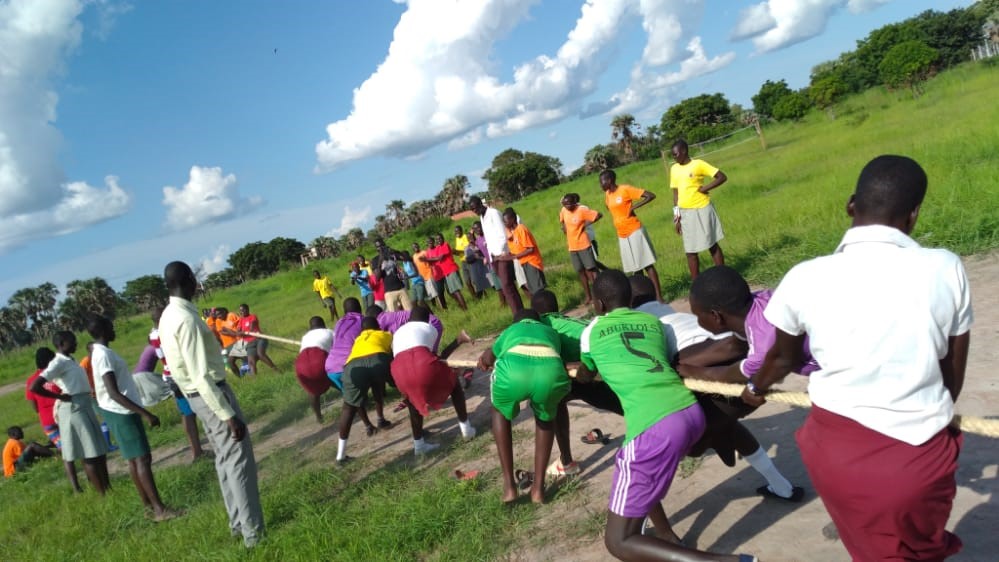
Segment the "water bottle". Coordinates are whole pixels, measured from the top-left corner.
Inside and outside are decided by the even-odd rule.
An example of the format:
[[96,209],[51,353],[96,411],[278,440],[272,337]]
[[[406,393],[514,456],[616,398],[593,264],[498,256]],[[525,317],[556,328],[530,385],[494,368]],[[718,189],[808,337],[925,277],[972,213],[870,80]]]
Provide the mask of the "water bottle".
[[109,452],[112,452],[118,450],[118,447],[112,444],[110,433],[109,429],[106,422],[101,421],[101,430],[108,445]]
[[240,375],[241,377],[246,375],[246,374],[250,372],[250,366],[247,364],[242,364],[239,369]]

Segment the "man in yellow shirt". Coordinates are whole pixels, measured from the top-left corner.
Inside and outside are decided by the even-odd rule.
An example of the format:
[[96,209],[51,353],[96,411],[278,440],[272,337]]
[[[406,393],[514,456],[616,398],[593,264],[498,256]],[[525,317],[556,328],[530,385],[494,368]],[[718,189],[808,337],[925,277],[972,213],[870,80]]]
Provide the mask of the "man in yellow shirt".
[[[689,158],[688,145],[684,140],[678,140],[672,147],[672,154],[675,161],[670,170],[670,186],[673,192],[674,212],[674,223],[677,233],[682,236],[689,269],[693,281],[699,274],[699,253],[708,250],[715,265],[724,265],[724,255],[718,243],[724,236],[721,224],[708,195],[710,191],[720,186],[727,180],[727,176],[720,170],[702,160]],[[704,183],[710,178],[710,182]]]
[[336,309],[336,302],[333,296],[341,297],[338,291],[333,285],[328,276],[321,275],[318,270],[314,270],[313,291],[317,293],[323,306],[329,309],[332,321],[335,322],[339,316]]

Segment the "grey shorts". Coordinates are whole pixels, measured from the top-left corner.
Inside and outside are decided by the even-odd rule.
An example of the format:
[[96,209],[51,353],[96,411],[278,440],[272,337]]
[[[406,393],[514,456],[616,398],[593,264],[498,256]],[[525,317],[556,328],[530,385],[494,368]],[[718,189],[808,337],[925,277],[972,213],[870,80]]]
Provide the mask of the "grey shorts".
[[447,292],[451,294],[455,293],[461,290],[463,286],[462,280],[459,272],[453,272],[445,277],[442,283],[446,286]]
[[428,297],[427,292],[427,288],[425,282],[412,282],[410,289],[410,297],[413,302],[418,302],[427,300]]
[[711,203],[704,207],[696,209],[680,209],[683,244],[686,253],[698,253],[709,249],[724,238],[724,233],[719,219]]
[[532,295],[546,288],[546,279],[543,271],[529,264],[523,264],[524,273],[526,278],[528,290]]
[[654,265],[656,256],[643,226],[625,238],[619,238],[619,244],[623,271],[627,273],[642,271],[649,266]]
[[596,261],[592,247],[582,250],[574,251],[570,251],[570,257],[572,265],[576,272],[580,272],[587,270],[593,271],[597,269]]

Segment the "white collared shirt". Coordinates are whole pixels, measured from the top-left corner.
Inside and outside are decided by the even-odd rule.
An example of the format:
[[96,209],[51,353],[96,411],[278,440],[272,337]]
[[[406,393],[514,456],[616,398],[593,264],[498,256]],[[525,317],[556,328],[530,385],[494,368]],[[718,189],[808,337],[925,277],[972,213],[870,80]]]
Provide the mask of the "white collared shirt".
[[142,404],[141,395],[125,360],[118,354],[109,348],[99,343],[94,343],[91,355],[91,363],[94,375],[94,388],[98,406],[105,410],[125,415],[132,414],[130,410],[112,399],[104,382],[103,375],[109,372],[113,373],[117,387],[120,393],[138,405]]
[[897,229],[876,225],[850,228],[835,253],[799,264],[788,273],[774,293],[765,312],[766,319],[785,333],[809,335],[812,354],[822,368],[810,375],[809,396],[815,405],[853,420],[873,430],[912,445],[921,445],[950,423],[954,405],[942,379],[939,361],[947,355],[949,338],[969,332],[973,319],[970,292],[964,268],[958,256],[944,249],[926,249]]
[[73,358],[62,353],[58,352],[40,376],[48,381],[55,383],[64,393],[69,395],[88,394],[92,391],[85,371]]
[[487,206],[486,210],[481,219],[483,234],[486,240],[486,245],[489,252],[492,256],[497,256],[508,251],[506,230],[503,220],[502,213],[497,209]]
[[425,322],[409,321],[399,327],[393,335],[392,346],[393,355],[397,355],[406,350],[421,346],[433,351],[439,335],[436,329],[430,324]]
[[328,353],[334,341],[334,333],[331,329],[325,328],[318,328],[309,330],[302,338],[300,345],[300,351],[310,347],[317,347]]

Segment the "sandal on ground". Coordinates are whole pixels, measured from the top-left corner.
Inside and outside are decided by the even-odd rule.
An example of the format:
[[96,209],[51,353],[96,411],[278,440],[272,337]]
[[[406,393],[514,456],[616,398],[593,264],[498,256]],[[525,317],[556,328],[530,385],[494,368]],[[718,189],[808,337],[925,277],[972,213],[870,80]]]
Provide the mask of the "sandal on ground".
[[794,486],[792,488],[792,494],[788,498],[775,493],[770,489],[768,485],[764,485],[756,489],[757,493],[767,498],[772,498],[792,503],[799,503],[802,501],[804,494],[804,490],[802,487]]
[[365,430],[368,437],[375,435],[378,432],[378,428],[372,425],[373,426],[366,426]]
[[514,478],[516,487],[520,490],[527,490],[533,485],[534,479],[534,474],[528,471],[521,469],[516,469],[514,472]]
[[385,429],[390,428],[394,425],[389,421],[383,418],[384,419],[379,419],[377,423],[377,428],[380,429]]
[[471,470],[466,472],[459,469],[455,469],[452,473],[452,477],[459,481],[465,481],[474,480],[479,474],[479,470]]
[[581,468],[577,462],[572,462],[567,465],[563,465],[560,459],[557,459],[546,468],[546,475],[554,477],[560,477],[573,476],[581,473]]
[[599,428],[594,428],[585,435],[581,437],[581,441],[585,444],[595,445],[600,444],[606,445],[611,440],[605,435],[602,432]]

